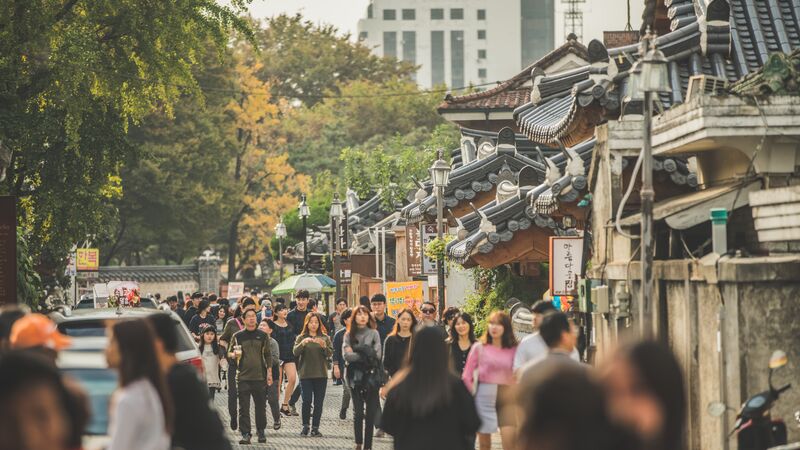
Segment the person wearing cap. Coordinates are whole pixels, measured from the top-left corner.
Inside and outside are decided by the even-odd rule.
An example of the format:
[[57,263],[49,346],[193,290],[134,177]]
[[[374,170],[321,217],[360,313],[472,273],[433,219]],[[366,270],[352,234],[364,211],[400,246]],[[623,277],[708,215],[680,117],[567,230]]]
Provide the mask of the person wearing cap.
[[11,328],[15,322],[26,315],[26,311],[22,308],[16,305],[5,305],[0,308],[0,356],[4,352],[10,349],[11,345],[10,340]]
[[[55,368],[58,352],[71,346],[71,339],[58,331],[55,323],[42,314],[35,313],[25,315],[14,322],[12,326],[9,339],[12,349],[24,351],[41,357]],[[83,388],[71,378],[62,375],[62,381],[67,393],[65,401],[68,416],[70,420],[68,434],[67,448],[73,449],[81,448],[83,432],[88,424],[90,416],[89,399]]]
[[187,327],[190,326],[192,318],[197,314],[200,302],[203,296],[200,292],[196,292],[191,295],[191,304],[186,311],[184,318],[184,322],[186,323]]

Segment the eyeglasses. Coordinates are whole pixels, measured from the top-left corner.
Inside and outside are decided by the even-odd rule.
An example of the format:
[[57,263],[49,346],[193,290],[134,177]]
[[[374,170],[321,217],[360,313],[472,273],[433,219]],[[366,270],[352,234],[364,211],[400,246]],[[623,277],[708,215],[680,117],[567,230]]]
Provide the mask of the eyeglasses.
[[435,309],[429,309],[425,308],[427,309],[421,309],[421,312],[425,314],[433,314],[435,311]]

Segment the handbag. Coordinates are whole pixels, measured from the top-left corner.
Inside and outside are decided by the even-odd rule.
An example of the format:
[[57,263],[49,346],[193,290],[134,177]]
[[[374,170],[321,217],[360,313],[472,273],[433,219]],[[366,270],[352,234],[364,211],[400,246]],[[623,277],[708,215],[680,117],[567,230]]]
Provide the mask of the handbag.
[[477,395],[479,380],[480,358],[482,351],[482,344],[479,343],[477,346],[477,362],[472,374],[472,385],[471,393],[474,397]]

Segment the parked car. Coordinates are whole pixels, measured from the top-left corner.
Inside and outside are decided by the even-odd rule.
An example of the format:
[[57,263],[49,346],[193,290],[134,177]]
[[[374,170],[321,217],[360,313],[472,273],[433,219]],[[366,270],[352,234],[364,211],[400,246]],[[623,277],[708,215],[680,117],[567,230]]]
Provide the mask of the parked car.
[[152,314],[169,314],[176,328],[178,339],[178,349],[176,356],[179,361],[190,364],[196,368],[201,376],[204,374],[201,356],[193,337],[184,323],[177,314],[149,308],[103,308],[101,309],[78,309],[67,315],[56,312],[50,314],[51,319],[56,323],[59,331],[64,334],[73,338],[73,344],[72,351],[82,351],[87,352],[104,350],[107,344],[106,329],[113,322],[119,320],[128,320],[146,317]]

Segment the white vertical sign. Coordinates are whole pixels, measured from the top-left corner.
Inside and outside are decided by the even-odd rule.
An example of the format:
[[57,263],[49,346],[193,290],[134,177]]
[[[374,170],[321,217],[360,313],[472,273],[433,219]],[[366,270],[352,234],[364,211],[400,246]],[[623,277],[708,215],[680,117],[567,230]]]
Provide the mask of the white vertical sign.
[[550,237],[550,287],[551,295],[560,295],[573,296],[577,295],[577,280],[581,273],[583,254],[583,237]]

